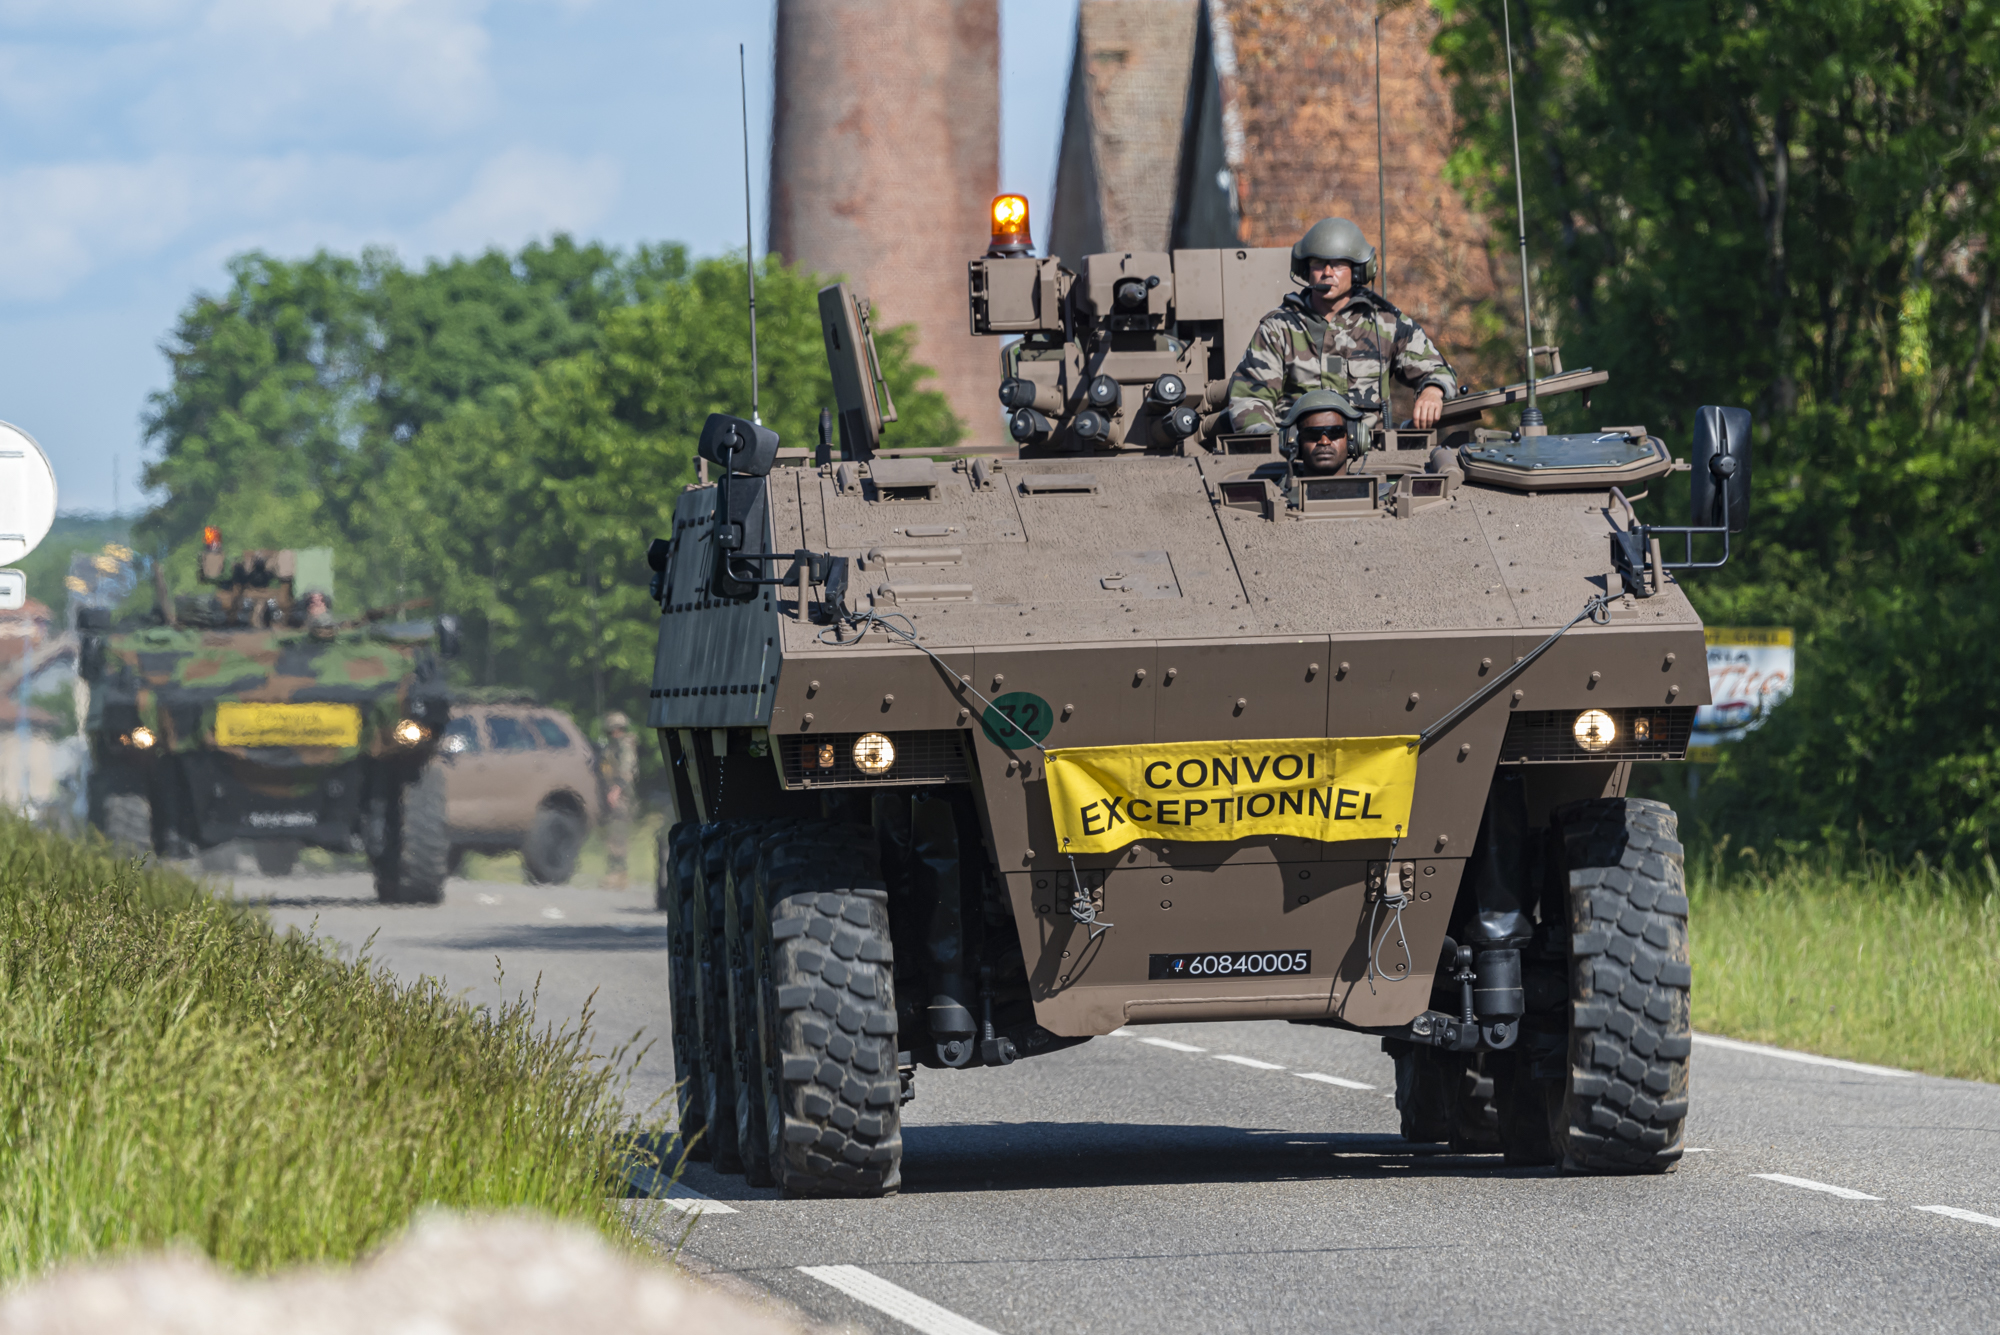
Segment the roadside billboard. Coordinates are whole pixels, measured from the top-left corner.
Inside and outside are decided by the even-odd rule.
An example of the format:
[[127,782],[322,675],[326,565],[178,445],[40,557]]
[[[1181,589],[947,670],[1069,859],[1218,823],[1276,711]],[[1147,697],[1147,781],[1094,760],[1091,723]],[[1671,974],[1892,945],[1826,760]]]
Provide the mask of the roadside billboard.
[[1689,761],[1712,762],[1720,758],[1720,745],[1738,740],[1760,724],[1766,713],[1791,693],[1794,679],[1794,637],[1790,627],[1737,628],[1708,626],[1705,632],[1712,704],[1698,708],[1686,756]]

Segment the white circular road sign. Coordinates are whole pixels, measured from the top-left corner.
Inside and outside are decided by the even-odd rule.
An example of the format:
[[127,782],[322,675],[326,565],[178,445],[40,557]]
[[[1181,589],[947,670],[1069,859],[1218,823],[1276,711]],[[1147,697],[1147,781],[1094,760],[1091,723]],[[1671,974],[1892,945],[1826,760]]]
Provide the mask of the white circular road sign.
[[27,432],[11,424],[0,421],[0,565],[21,559],[47,535],[56,514],[57,490],[52,466],[39,444]]

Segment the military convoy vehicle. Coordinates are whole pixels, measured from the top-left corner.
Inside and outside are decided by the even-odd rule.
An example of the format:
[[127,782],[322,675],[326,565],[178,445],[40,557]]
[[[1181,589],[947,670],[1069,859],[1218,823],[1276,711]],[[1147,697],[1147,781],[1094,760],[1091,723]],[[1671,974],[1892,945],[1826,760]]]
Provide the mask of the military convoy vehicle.
[[[1573,435],[1482,426],[1483,414],[1605,382],[1591,370],[1455,397],[1435,431],[1375,422],[1373,448],[1342,476],[1298,476],[1281,435],[1231,436],[1218,416],[1235,354],[1287,286],[1286,252],[1245,249],[1085,256],[1077,269],[1026,253],[1024,224],[970,266],[973,332],[1020,337],[1004,350],[1000,391],[1019,451],[917,459],[880,448],[887,413],[863,305],[839,285],[820,294],[839,403],[839,449],[789,450],[756,422],[711,416],[698,446],[705,472],[648,553],[661,617],[650,711],[672,773],[680,819],[663,842],[660,900],[670,919],[674,1039],[688,1152],[797,1196],[886,1194],[900,1184],[900,1113],[917,1069],[1005,1065],[1146,1024],[1275,1018],[1375,1035],[1394,1059],[1404,1135],[1580,1173],[1662,1173],[1682,1155],[1690,1038],[1687,903],[1673,811],[1626,795],[1632,763],[1680,758],[1707,687],[1702,625],[1674,577],[1748,518],[1748,413],[1700,408],[1688,463],[1638,424]],[[1629,501],[1676,471],[1691,471],[1694,521],[1677,529],[1640,524]]]
[[300,846],[367,852],[384,903],[436,903],[441,899],[449,848],[444,775],[431,763],[450,712],[441,658],[457,652],[454,619],[391,621],[381,614],[341,621],[331,611],[333,563],[330,549],[247,551],[231,564],[213,528],[205,532],[200,576],[209,593],[170,595],[161,569],[154,612],[114,625],[110,609],[87,609],[79,618],[81,674],[91,687],[87,726],[91,744],[90,821],[117,843],[163,854],[187,854],[233,840],[251,841],[264,871],[282,873]]

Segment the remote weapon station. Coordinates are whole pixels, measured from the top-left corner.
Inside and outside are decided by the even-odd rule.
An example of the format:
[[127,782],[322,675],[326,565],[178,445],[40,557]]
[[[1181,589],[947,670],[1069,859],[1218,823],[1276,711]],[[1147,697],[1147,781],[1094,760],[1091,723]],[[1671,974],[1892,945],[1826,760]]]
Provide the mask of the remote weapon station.
[[[1702,534],[1726,546],[1749,516],[1749,414],[1698,408],[1687,463],[1641,425],[1549,435],[1537,400],[1603,384],[1603,371],[1572,371],[1451,400],[1435,430],[1372,423],[1372,448],[1341,476],[1302,476],[1282,435],[1231,436],[1219,412],[1234,359],[1288,283],[1287,252],[1249,248],[1083,256],[1075,269],[1030,252],[1025,200],[1000,198],[989,252],[969,265],[972,331],[1005,337],[1000,388],[1017,451],[903,458],[881,447],[892,413],[862,302],[841,285],[819,294],[840,411],[813,451],[787,449],[758,422],[714,415],[698,443],[711,479],[687,489],[648,558],[662,615],[649,714],[671,768],[679,817],[661,848],[682,1128],[695,1156],[797,1195],[881,1195],[900,1183],[899,1111],[919,1067],[1003,1066],[1148,1023],[1278,1019],[1374,1034],[1394,1057],[1404,1135],[1587,1173],[1661,1173],[1682,1155],[1690,1036],[1686,901],[1673,811],[1625,795],[1632,762],[1680,758],[1707,687],[1702,626],[1677,582]],[[1692,523],[1671,529],[1641,525],[1627,498],[1678,469],[1692,472]],[[1520,404],[1518,429],[1485,429],[1483,414]]]

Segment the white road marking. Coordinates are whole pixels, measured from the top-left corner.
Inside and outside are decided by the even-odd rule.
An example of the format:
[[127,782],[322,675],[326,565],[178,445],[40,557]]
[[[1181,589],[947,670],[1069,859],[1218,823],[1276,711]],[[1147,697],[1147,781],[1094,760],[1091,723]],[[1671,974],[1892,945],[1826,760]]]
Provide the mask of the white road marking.
[[551,906],[541,910],[541,916],[546,919],[555,920],[565,919],[567,915],[562,909]]
[[1703,1034],[1693,1034],[1693,1041],[1698,1044],[1803,1063],[1829,1067],[1885,1077],[1910,1078],[1916,1076],[1915,1072],[1854,1062]]
[[1706,1148],[1684,1147],[1683,1153],[1710,1153],[1715,1151],[1711,1148]]
[[1136,1032],[1129,1029],[1121,1028],[1110,1032],[1107,1036],[1120,1037],[1137,1037]]
[[1376,1086],[1340,1077],[1314,1072],[1295,1072],[1294,1074],[1301,1078],[1355,1090],[1374,1090]]
[[1200,1053],[1206,1051],[1203,1048],[1166,1039],[1150,1037],[1140,1037],[1141,1042],[1175,1051],[1190,1053]]
[[684,1213],[717,1214],[731,1214],[739,1212],[733,1207],[714,1200],[682,1184],[676,1183],[668,1187],[666,1195],[660,1199],[668,1206]]
[[1947,1206],[1917,1206],[1916,1209],[1963,1221],[2000,1229],[2000,1218]]
[[1215,1059],[1263,1070],[1284,1070],[1285,1068],[1281,1065],[1241,1056],[1226,1054],[1214,1054]]
[[798,1267],[800,1272],[829,1285],[927,1335],[997,1335],[992,1331],[855,1265]]
[[1767,1174],[1752,1174],[1758,1178],[1796,1187],[1826,1193],[1845,1199],[1855,1200],[1876,1201],[1882,1198],[1852,1189],[1783,1174]]
[[483,905],[495,905],[501,902],[497,897],[484,893],[478,893],[475,897],[477,902]]

